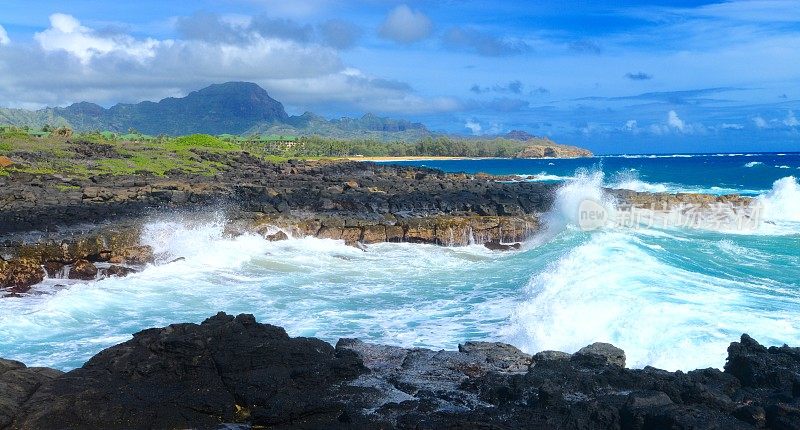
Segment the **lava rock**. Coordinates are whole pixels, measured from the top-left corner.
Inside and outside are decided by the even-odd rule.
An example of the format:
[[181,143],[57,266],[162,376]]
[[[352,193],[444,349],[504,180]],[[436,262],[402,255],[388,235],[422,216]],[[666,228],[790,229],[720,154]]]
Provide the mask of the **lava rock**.
[[112,252],[112,255],[108,261],[115,264],[121,264],[142,265],[154,262],[154,256],[152,247],[145,245],[140,245],[138,246],[133,246]]
[[582,348],[571,357],[571,359],[579,362],[597,365],[609,365],[625,367],[626,356],[623,350],[607,343],[597,342]]
[[86,260],[78,260],[70,267],[68,277],[69,279],[88,280],[96,280],[98,272],[98,268],[92,263]]
[[288,240],[289,238],[287,234],[283,231],[279,231],[272,234],[270,234],[265,237],[268,241],[272,242],[277,241],[281,241]]
[[44,270],[36,259],[30,258],[19,258],[7,262],[0,260],[0,288],[7,288],[13,293],[23,293],[28,291],[30,287],[38,283],[42,282],[46,274]]
[[138,272],[135,269],[123,266],[117,265],[111,265],[108,267],[99,269],[100,278],[117,277],[124,277],[130,274]]
[[199,324],[177,324],[161,329],[144,330],[129,341],[103,351],[80,368],[72,371],[42,387],[32,396],[18,416],[15,427],[23,429],[86,428],[217,428],[223,424],[245,421],[253,425],[276,426],[322,427],[326,423],[335,423],[345,407],[334,391],[366,370],[352,353],[337,353],[331,345],[316,339],[289,338],[282,328],[256,323],[252,315],[229,316],[222,313]]
[[497,251],[503,251],[518,250],[521,248],[521,244],[519,243],[504,244],[496,241],[484,242],[484,246],[490,250]]

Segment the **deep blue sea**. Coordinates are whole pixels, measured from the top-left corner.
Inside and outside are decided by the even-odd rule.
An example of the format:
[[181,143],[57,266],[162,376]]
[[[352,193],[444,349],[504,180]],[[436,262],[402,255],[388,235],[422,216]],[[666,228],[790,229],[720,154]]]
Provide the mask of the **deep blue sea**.
[[[254,234],[231,238],[224,235],[224,214],[209,213],[205,218],[181,219],[171,216],[151,221],[141,239],[155,248],[161,262],[184,256],[185,261],[153,266],[129,277],[88,283],[48,278],[29,296],[0,300],[0,357],[65,369],[74,368],[104,348],[127,339],[137,330],[182,321],[198,322],[218,311],[254,313],[260,321],[283,325],[292,336],[317,336],[334,343],[340,336],[390,344],[452,349],[468,339],[507,341],[529,352],[551,349],[571,352],[595,341],[610,342],[624,349],[633,368],[650,365],[671,370],[723,366],[728,344],[746,332],[765,344],[800,344],[800,184],[800,154],[721,154],[709,155],[610,156],[584,159],[416,161],[403,163],[457,171],[519,175],[520,180],[561,182],[553,210],[543,216],[547,226],[518,252],[492,252],[480,246],[452,248],[412,244],[376,244],[364,252],[337,241],[303,238],[271,243]],[[577,203],[589,197],[613,205],[604,192],[605,187],[650,191],[752,194],[763,209],[758,226],[748,229],[679,226],[607,227],[585,232],[576,222]]]
[[403,161],[396,164],[430,167],[452,172],[476,173],[480,172],[503,175],[527,175],[536,180],[563,180],[572,178],[579,169],[605,172],[606,185],[642,191],[663,192],[694,192],[716,194],[738,193],[745,195],[756,195],[771,189],[774,182],[783,177],[800,175],[800,153],[761,154],[748,153],[744,154],[687,154],[665,155],[614,155],[572,159],[512,159]]

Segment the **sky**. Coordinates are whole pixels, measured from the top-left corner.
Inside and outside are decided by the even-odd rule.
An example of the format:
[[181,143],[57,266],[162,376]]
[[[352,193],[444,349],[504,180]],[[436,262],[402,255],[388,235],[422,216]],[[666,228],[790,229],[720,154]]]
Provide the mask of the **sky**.
[[800,0],[695,1],[621,0],[504,1],[276,0],[139,0],[135,2],[0,0],[0,106],[33,109],[88,101],[107,106],[182,95],[215,82],[244,81],[259,83],[293,115],[311,111],[330,118],[370,113],[422,122],[435,131],[471,135],[495,135],[518,129],[603,153],[666,153],[687,152],[800,151]]

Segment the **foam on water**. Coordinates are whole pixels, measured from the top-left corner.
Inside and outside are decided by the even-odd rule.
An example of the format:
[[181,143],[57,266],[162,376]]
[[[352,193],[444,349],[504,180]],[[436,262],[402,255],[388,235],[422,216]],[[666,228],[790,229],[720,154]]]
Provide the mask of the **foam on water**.
[[20,360],[28,364],[54,366],[65,369],[76,367],[105,347],[124,341],[141,329],[184,321],[197,322],[219,311],[253,313],[261,321],[283,325],[292,336],[317,336],[334,343],[339,337],[356,337],[395,345],[454,348],[466,339],[496,339],[513,305],[514,292],[528,278],[523,265],[506,268],[508,258],[515,258],[520,253],[497,253],[480,246],[454,248],[409,244],[372,244],[365,252],[340,241],[304,238],[272,243],[256,235],[227,237],[221,224],[215,221],[164,220],[151,223],[145,229],[143,240],[154,247],[163,262],[184,256],[185,260],[154,266],[128,277],[107,279],[91,284],[79,283],[56,288],[55,281],[39,285],[30,296],[0,300],[0,356]]
[[[283,325],[292,336],[317,336],[334,343],[339,337],[357,337],[379,343],[452,349],[465,340],[505,340],[533,353],[543,349],[576,350],[594,341],[609,341],[626,350],[630,365],[683,369],[723,365],[727,344],[746,332],[767,344],[800,343],[800,246],[800,186],[794,176],[780,179],[757,199],[764,209],[764,230],[734,234],[713,230],[612,228],[587,233],[577,228],[580,202],[591,198],[612,213],[617,209],[602,187],[612,185],[673,191],[691,186],[669,183],[647,183],[632,172],[607,178],[600,170],[578,170],[557,190],[554,205],[544,217],[546,228],[519,252],[491,252],[481,246],[453,248],[413,244],[371,244],[365,253],[340,241],[304,238],[272,243],[255,234],[227,236],[223,215],[155,220],[145,227],[142,240],[154,248],[159,263],[129,277],[107,279],[91,284],[53,279],[35,287],[31,296],[0,300],[0,357],[67,369],[76,367],[103,348],[124,341],[141,329],[184,321],[198,322],[218,311],[254,313],[260,321]],[[186,259],[166,264],[180,256]]]
[[[625,349],[630,367],[650,365],[671,370],[723,366],[727,345],[744,331],[766,342],[800,342],[800,320],[795,316],[800,299],[796,290],[777,288],[767,280],[721,273],[711,277],[680,261],[669,261],[663,254],[676,251],[678,245],[670,240],[661,240],[660,248],[648,246],[647,240],[630,232],[613,231],[596,234],[545,270],[533,276],[527,288],[527,298],[516,308],[508,334],[509,341],[529,351],[558,350],[572,352],[596,340],[609,342]],[[731,264],[737,264],[738,258],[729,258]]]
[[773,185],[772,189],[767,193],[758,198],[764,209],[764,219],[768,221],[777,222],[785,221],[792,222],[800,222],[800,185],[795,177],[789,176],[778,180]]
[[[722,234],[708,231],[636,229],[606,229],[591,233],[578,231],[574,219],[564,215],[576,212],[578,203],[586,197],[607,202],[600,187],[603,178],[596,173],[566,184],[559,190],[551,217],[562,220],[565,227],[552,241],[579,242],[544,270],[533,274],[515,311],[505,335],[508,340],[530,352],[550,349],[572,352],[594,341],[610,342],[626,350],[629,365],[636,367],[650,365],[671,370],[723,366],[727,345],[745,331],[765,342],[800,342],[800,319],[795,315],[800,303],[800,292],[797,248],[791,237],[771,239],[765,242],[754,242],[745,235],[718,240]],[[779,182],[765,199],[774,205],[793,205],[800,200],[793,199],[796,183],[786,179]],[[781,257],[775,250],[788,245],[790,253]]]
[[646,192],[661,193],[668,192],[671,190],[667,185],[658,183],[657,184],[653,184],[640,180],[638,171],[634,169],[628,169],[617,173],[613,181],[607,185],[611,188],[620,189],[625,189],[640,192]]

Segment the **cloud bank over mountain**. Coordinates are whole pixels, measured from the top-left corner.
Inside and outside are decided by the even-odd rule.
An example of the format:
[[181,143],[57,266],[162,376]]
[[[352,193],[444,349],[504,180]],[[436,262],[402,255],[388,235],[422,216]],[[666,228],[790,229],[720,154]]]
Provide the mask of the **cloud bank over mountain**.
[[133,7],[108,2],[89,7],[46,0],[33,6],[21,0],[10,0],[0,21],[0,107],[64,106],[84,99],[104,106],[183,95],[196,88],[228,81],[254,81],[283,103],[291,114],[313,111],[330,117],[359,115],[366,112],[403,117],[428,124],[434,130],[470,133],[519,129],[592,148],[598,152],[617,152],[695,149],[700,145],[710,150],[773,149],[798,146],[800,127],[795,112],[800,111],[800,20],[794,0],[769,0],[685,3],[682,7],[665,6],[663,2],[541,2],[529,7],[501,0],[488,9],[484,2],[397,2],[306,0],[291,2],[237,0],[223,4],[202,0],[190,6],[145,0]]

